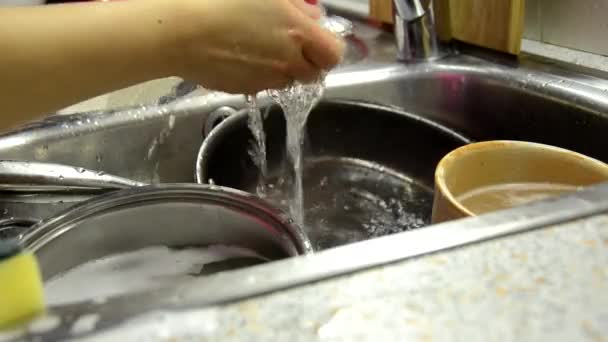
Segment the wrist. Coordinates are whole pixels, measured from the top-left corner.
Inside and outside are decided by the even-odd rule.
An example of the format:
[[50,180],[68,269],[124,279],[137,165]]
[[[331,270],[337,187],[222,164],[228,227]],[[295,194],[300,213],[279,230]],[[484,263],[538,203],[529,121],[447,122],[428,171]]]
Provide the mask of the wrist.
[[183,72],[184,48],[184,35],[183,30],[184,14],[185,10],[182,7],[182,1],[168,0],[147,0],[138,3],[146,7],[146,13],[142,16],[148,21],[149,29],[150,49],[145,52],[144,58],[152,62],[157,77],[182,76]]
[[188,19],[184,17],[189,13],[183,4],[189,1],[181,0],[145,0],[141,1],[119,1],[113,2],[107,5],[115,4],[122,8],[115,8],[116,12],[120,17],[121,11],[131,12],[123,16],[124,20],[114,23],[118,25],[125,25],[121,30],[133,36],[128,39],[132,41],[133,53],[132,57],[125,56],[125,58],[133,58],[134,68],[146,73],[148,78],[161,78],[173,76],[184,76],[183,66],[185,57],[184,49],[186,38],[185,23]]
[[209,1],[205,0],[196,0],[192,1],[188,0],[153,0],[156,4],[159,18],[157,22],[162,36],[162,46],[159,46],[157,52],[163,56],[164,72],[171,74],[166,76],[178,76],[184,78],[188,78],[192,72],[192,51],[195,47],[194,44],[203,44],[200,39],[202,27],[205,23],[205,4]]

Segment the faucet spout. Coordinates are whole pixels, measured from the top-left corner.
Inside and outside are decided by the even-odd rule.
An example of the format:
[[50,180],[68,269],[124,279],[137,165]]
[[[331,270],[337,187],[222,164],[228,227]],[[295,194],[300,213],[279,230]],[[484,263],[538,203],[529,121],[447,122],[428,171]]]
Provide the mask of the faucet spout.
[[440,58],[446,54],[445,50],[439,41],[436,31],[432,0],[393,0],[395,7],[395,34],[398,51],[398,60],[405,62],[413,62]]
[[428,3],[425,5],[424,1],[418,0],[394,0],[396,14],[402,19],[407,20],[414,20],[423,16],[426,12],[426,6]]

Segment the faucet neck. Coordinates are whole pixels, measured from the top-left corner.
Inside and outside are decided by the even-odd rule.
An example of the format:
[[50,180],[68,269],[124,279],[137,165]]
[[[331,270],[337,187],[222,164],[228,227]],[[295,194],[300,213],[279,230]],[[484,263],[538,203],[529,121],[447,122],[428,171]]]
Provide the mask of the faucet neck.
[[405,62],[412,62],[436,59],[445,56],[447,52],[440,42],[436,30],[434,13],[432,0],[393,0],[395,7],[395,21],[394,25],[396,41],[398,50],[398,60]]

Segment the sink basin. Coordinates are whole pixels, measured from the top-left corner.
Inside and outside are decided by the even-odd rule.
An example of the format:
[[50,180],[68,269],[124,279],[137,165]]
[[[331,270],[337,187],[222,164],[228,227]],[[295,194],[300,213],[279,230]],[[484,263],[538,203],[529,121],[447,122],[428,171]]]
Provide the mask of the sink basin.
[[[433,198],[433,186],[434,170],[440,159],[452,150],[469,142],[467,138],[442,126],[412,114],[390,107],[350,101],[323,100],[308,116],[303,154],[303,227],[316,251],[422,227],[430,223]],[[200,172],[199,181],[257,193],[286,212],[297,202],[293,197],[294,182],[292,165],[286,161],[286,119],[279,106],[271,106],[263,119],[266,134],[267,174],[263,188],[259,187],[260,173],[250,155],[251,142],[254,138],[248,126],[248,115],[246,111],[235,114],[214,128],[200,150],[197,168]]]
[[508,60],[495,64],[480,60],[471,56],[455,56],[430,64],[388,66],[380,68],[374,74],[356,71],[351,74],[337,75],[328,82],[330,86],[329,96],[375,102],[397,107],[438,123],[474,140],[491,140],[496,139],[523,140],[553,145],[573,150],[604,161],[608,161],[608,150],[603,147],[605,143],[603,135],[608,127],[608,82],[591,77],[585,78],[575,74],[567,76],[567,72],[559,66],[543,64],[540,60],[524,60],[516,67]]
[[[509,59],[479,57],[472,55],[456,55],[435,62],[406,65],[365,60],[359,64],[347,66],[331,74],[327,80],[326,100],[338,99],[377,104],[398,109],[442,126],[474,141],[494,139],[525,140],[553,145],[573,150],[606,162],[608,158],[608,151],[605,147],[605,134],[608,130],[608,83],[593,75],[581,73],[565,65],[526,56],[517,64]],[[0,136],[0,158],[54,162],[97,170],[147,183],[194,182],[194,172],[197,152],[203,140],[209,114],[220,107],[243,108],[243,96],[216,94],[206,97],[187,99],[157,107],[139,107],[111,112],[87,113],[51,118]],[[268,98],[262,97],[259,102],[263,105],[270,103]],[[350,125],[345,114],[343,125]]]

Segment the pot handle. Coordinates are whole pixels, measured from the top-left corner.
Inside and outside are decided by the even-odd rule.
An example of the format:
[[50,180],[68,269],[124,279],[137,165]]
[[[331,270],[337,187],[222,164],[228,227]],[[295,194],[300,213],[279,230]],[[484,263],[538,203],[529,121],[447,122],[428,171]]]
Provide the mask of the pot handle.
[[213,112],[209,113],[203,125],[203,138],[208,137],[212,130],[223,121],[234,114],[238,113],[238,110],[228,106],[223,106],[214,110]]
[[0,240],[8,240],[13,239],[19,241],[22,239],[25,234],[31,227],[39,222],[38,220],[30,218],[9,218],[5,219],[0,219]]
[[18,192],[25,191],[29,192],[36,191],[60,191],[87,189],[91,189],[114,190],[146,185],[145,184],[121,177],[115,176],[92,170],[60,164],[30,161],[8,160],[0,160],[0,189],[3,191],[14,191]]

